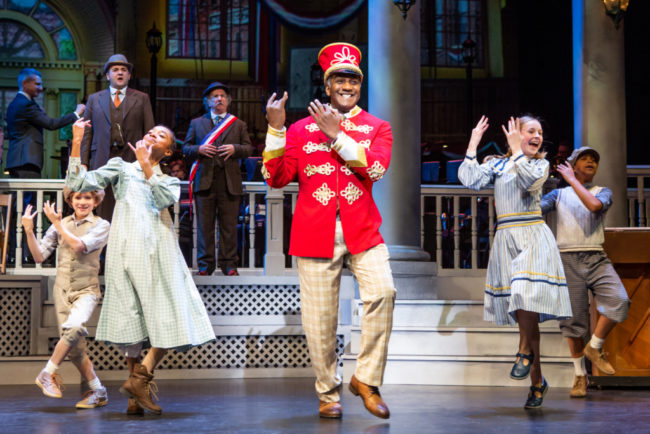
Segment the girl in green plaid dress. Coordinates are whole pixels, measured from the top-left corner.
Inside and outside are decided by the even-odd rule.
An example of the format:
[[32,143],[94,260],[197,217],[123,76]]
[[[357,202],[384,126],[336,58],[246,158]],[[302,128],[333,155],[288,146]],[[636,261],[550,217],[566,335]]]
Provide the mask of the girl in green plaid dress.
[[[125,353],[131,375],[119,391],[129,399],[128,414],[142,413],[142,408],[158,415],[162,409],[151,399],[157,389],[152,381],[154,368],[170,348],[183,351],[216,339],[204,305],[181,253],[167,208],[180,198],[180,181],[176,178],[162,174],[159,164],[160,160],[171,154],[175,140],[173,132],[164,126],[156,126],[133,146],[129,144],[138,160],[130,164],[119,158],[113,158],[104,166],[88,172],[80,161],[80,144],[83,133],[89,122],[79,120],[73,126],[73,139],[66,185],[77,191],[97,190],[112,185],[116,200],[108,242],[105,274],[106,290],[95,339],[120,346]],[[140,351],[143,346],[152,348],[140,364]]]

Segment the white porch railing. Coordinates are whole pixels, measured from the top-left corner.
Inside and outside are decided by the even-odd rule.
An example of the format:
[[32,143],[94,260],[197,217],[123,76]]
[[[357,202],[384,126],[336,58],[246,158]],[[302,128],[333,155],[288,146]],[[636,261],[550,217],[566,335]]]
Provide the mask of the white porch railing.
[[[492,188],[476,192],[457,185],[421,185],[421,247],[429,252],[440,268],[459,270],[485,268],[494,232],[495,215]],[[295,259],[287,256],[290,221],[294,211],[298,192],[297,184],[291,184],[281,190],[270,189],[262,182],[244,182],[244,212],[240,214],[239,237],[241,255],[239,269],[259,272],[263,270],[268,274],[282,274],[295,271]],[[15,210],[10,223],[16,233],[16,244],[14,252],[8,252],[15,260],[6,267],[9,274],[56,274],[53,266],[23,264],[22,227],[20,223],[23,211],[23,200],[25,192],[35,192],[37,215],[35,231],[38,239],[42,237],[50,223],[43,216],[43,202],[49,199],[63,205],[62,189],[64,180],[46,180],[0,179],[0,192],[16,192]],[[628,223],[630,227],[647,226],[650,213],[650,166],[628,166],[628,181],[636,187],[628,188]],[[173,207],[175,228],[179,234],[181,220],[190,216],[181,214],[181,205],[177,202]],[[193,247],[189,261],[196,270],[196,224],[194,219],[191,239]],[[187,191],[187,182],[182,182],[183,188]]]

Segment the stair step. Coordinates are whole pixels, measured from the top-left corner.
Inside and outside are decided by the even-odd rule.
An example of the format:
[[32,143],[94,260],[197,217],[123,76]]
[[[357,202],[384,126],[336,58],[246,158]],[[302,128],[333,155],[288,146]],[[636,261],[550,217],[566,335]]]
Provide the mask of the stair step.
[[[519,333],[516,328],[506,327],[478,327],[470,328],[436,327],[421,328],[407,327],[393,327],[388,349],[389,355],[471,356],[502,356],[509,357],[511,362],[519,344]],[[542,356],[553,357],[569,357],[568,345],[558,329],[547,330],[541,329],[541,350]],[[361,329],[357,327],[352,327],[349,353],[355,354],[359,352],[361,337]]]
[[[509,374],[513,361],[512,357],[484,357],[468,356],[464,357],[452,356],[393,356],[388,355],[383,384],[439,385],[472,386],[495,386],[530,387],[530,380],[517,381],[510,378]],[[573,366],[570,358],[558,357],[542,357],[541,361],[543,374],[551,387],[571,387],[573,380]],[[356,357],[346,354],[343,358],[344,364],[344,378],[349,378],[353,375],[356,364]]]
[[[491,325],[483,319],[483,302],[471,300],[402,300],[396,299],[393,315],[393,327],[412,326],[432,327],[449,326],[469,327],[476,326],[486,326]],[[359,326],[363,312],[363,303],[358,298],[355,302],[355,312],[353,312],[353,325]],[[559,327],[557,321],[547,321],[540,324],[540,329],[555,329]]]

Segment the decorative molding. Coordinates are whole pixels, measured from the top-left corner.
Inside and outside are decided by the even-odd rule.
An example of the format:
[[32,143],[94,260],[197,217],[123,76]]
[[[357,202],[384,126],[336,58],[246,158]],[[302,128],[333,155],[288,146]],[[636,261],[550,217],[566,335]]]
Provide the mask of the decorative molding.
[[29,67],[41,70],[42,69],[52,69],[75,70],[81,70],[82,66],[82,62],[62,62],[42,60],[0,60],[0,67],[3,68],[21,68],[20,69]]

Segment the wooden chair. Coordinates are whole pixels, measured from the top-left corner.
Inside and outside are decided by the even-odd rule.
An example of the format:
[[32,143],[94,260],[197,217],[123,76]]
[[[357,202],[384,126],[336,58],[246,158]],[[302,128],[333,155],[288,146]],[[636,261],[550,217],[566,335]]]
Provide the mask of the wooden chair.
[[[0,194],[0,245],[1,249],[0,266],[0,273],[5,274],[6,270],[7,250],[10,227],[10,221],[12,201],[12,196],[9,194]],[[1,214],[5,214],[3,219]]]

